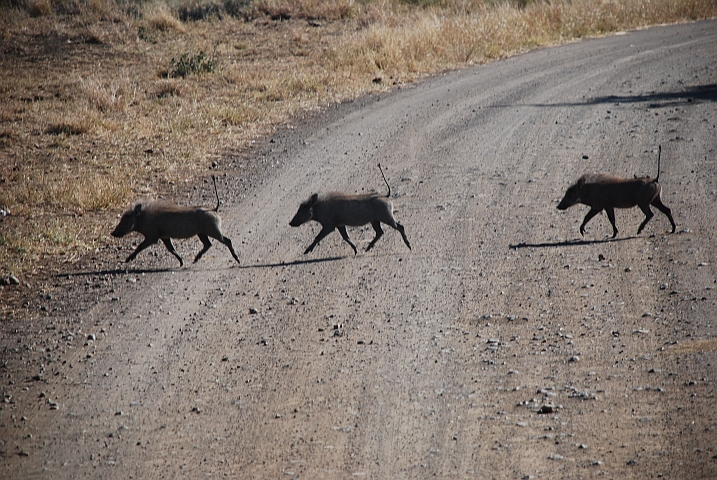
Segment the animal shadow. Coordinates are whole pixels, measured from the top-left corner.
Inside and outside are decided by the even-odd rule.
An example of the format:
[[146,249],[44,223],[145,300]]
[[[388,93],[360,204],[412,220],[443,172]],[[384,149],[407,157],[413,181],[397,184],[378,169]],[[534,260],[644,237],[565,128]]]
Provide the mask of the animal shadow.
[[336,261],[348,258],[347,256],[336,256],[332,257],[328,257],[315,259],[309,259],[297,260],[289,262],[280,262],[259,264],[249,265],[241,265],[238,267],[244,269],[263,268],[272,268],[290,266],[295,266],[307,264],[311,264],[327,262]]
[[58,278],[66,278],[101,275],[114,275],[116,276],[130,274],[141,274],[162,273],[176,271],[179,269],[169,268],[130,268],[132,269],[116,268],[118,269],[94,270],[82,271],[78,272],[60,273],[53,275]]
[[523,242],[509,245],[509,248],[515,250],[525,248],[539,248],[562,247],[567,247],[582,246],[596,244],[604,244],[609,243],[630,240],[638,237],[631,236],[612,239],[614,238],[609,238],[598,240],[569,240],[557,242],[533,243],[527,243]]

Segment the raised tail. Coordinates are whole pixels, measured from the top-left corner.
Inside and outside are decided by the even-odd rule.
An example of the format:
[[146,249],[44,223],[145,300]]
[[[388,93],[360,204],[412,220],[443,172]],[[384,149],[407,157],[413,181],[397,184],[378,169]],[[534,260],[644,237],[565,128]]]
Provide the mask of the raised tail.
[[391,189],[389,183],[388,183],[384,173],[380,164],[379,162],[378,167],[380,170],[385,183],[387,185],[388,191],[386,198],[389,198],[391,193]]
[[658,182],[659,180],[660,170],[661,152],[661,145],[658,145],[658,172],[654,182]]
[[218,194],[217,186],[216,183],[216,179],[215,175],[212,175],[213,185],[214,185],[215,193],[217,201],[216,207],[214,209],[215,213],[216,211],[217,213],[220,206],[220,200]]

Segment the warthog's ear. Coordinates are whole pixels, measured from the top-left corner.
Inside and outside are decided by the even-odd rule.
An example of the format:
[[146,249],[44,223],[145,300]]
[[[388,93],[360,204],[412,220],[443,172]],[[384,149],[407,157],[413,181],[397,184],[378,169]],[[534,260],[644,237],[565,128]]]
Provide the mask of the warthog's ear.
[[319,194],[315,193],[310,197],[310,205],[315,205],[318,201],[318,195]]
[[140,203],[138,203],[135,207],[133,211],[133,212],[135,215],[140,213],[142,209],[142,204]]
[[576,185],[581,188],[583,187],[585,183],[585,179],[584,177],[580,177],[577,182]]

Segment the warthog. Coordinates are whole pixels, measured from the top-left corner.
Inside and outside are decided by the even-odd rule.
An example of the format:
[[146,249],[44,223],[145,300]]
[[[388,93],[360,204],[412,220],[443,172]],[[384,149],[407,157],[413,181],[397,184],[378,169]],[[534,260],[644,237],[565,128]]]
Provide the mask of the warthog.
[[133,231],[141,233],[145,238],[135,250],[125,261],[130,262],[143,250],[161,240],[169,251],[179,260],[181,267],[184,261],[175,249],[171,239],[184,239],[197,235],[203,243],[203,249],[195,256],[195,264],[212,245],[208,237],[214,238],[227,246],[235,260],[239,263],[239,259],[233,248],[231,240],[223,235],[221,228],[221,220],[217,212],[220,204],[215,181],[213,176],[215,191],[217,198],[217,205],[213,211],[200,207],[182,207],[169,202],[161,201],[153,201],[137,202],[134,207],[123,214],[118,225],[110,235],[117,237],[122,237]]
[[311,252],[318,243],[335,229],[339,231],[344,240],[348,243],[357,255],[357,248],[348,236],[346,226],[361,226],[370,223],[377,234],[365,249],[369,251],[384,233],[381,226],[381,221],[399,231],[405,244],[412,249],[403,226],[394,219],[393,212],[393,205],[388,199],[390,195],[390,187],[381,169],[382,175],[388,188],[388,194],[384,197],[377,193],[365,194],[348,194],[340,192],[330,192],[323,194],[314,194],[306,201],[302,203],[290,223],[291,227],[297,227],[311,220],[318,222],[322,225],[322,229],[309,247],[305,250],[304,254]]
[[656,178],[642,177],[627,179],[601,174],[585,174],[576,183],[568,188],[557,209],[564,210],[578,203],[592,207],[585,217],[580,227],[580,234],[584,235],[585,226],[592,218],[604,209],[613,228],[613,239],[619,233],[615,223],[614,208],[631,208],[638,205],[646,217],[637,230],[639,235],[647,223],[654,215],[649,205],[653,205],[666,215],[672,226],[671,232],[675,233],[676,225],[669,208],[663,204],[660,197],[662,188],[659,183],[661,145],[658,149],[658,173]]

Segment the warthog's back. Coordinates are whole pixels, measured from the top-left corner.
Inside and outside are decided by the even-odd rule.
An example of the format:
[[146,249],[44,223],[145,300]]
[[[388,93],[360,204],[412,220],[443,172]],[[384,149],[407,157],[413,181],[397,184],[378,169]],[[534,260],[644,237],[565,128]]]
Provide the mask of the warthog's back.
[[378,194],[367,194],[353,195],[340,192],[329,192],[320,197],[318,202],[314,209],[314,219],[329,218],[338,226],[361,226],[374,221],[381,221],[385,223],[392,223],[392,204],[384,197]]
[[185,207],[162,201],[156,201],[144,206],[142,227],[156,229],[159,238],[190,238],[200,232],[208,234],[220,231],[221,222],[220,217],[213,212],[202,207]]
[[580,190],[581,203],[597,207],[631,208],[639,204],[649,204],[660,192],[660,185],[649,177],[629,178],[622,178],[601,174],[589,174],[582,177],[584,182]]

